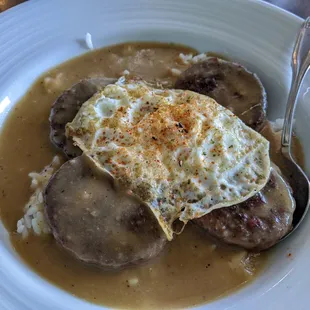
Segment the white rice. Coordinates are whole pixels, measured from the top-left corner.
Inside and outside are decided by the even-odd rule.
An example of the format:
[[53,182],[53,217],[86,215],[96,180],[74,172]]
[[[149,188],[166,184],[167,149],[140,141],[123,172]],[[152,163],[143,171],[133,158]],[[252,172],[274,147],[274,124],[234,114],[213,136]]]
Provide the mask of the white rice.
[[273,131],[278,132],[282,130],[284,124],[284,120],[283,118],[279,118],[274,121],[270,121],[270,124],[273,130]]
[[134,277],[128,280],[127,281],[129,286],[132,286],[130,287],[138,285],[139,281],[140,280],[136,277]]
[[[207,54],[203,53],[193,56],[193,54],[186,54],[180,53],[177,57],[177,62],[182,65],[185,66],[189,67],[189,66],[206,60],[211,57],[207,56]],[[175,77],[179,77],[181,75],[183,70],[185,70],[183,67],[182,70],[175,68],[168,68],[168,72],[171,76]]]
[[51,76],[45,77],[43,83],[44,87],[47,92],[47,93],[51,93],[64,91],[64,85],[65,77],[63,73],[61,72],[54,76],[55,77]]
[[50,164],[43,169],[40,173],[34,172],[29,173],[29,177],[32,178],[30,188],[33,192],[24,208],[24,215],[17,223],[17,233],[21,234],[23,238],[27,238],[31,232],[37,235],[47,234],[50,233],[49,227],[45,219],[44,214],[44,209],[43,192],[48,182],[54,173],[61,165],[61,160],[59,156],[55,156]]
[[186,54],[180,53],[178,57],[178,59],[182,64],[186,65],[195,64],[206,60],[209,58],[210,58],[206,53],[202,53],[195,56],[192,55],[194,54]]
[[[284,123],[284,118],[279,118],[274,121],[270,121],[271,126],[272,128],[275,132],[279,132],[282,131]],[[293,119],[293,127],[294,127],[296,119]]]
[[93,50],[94,48],[92,41],[92,37],[90,33],[86,33],[85,38],[85,42],[87,46],[90,50]]
[[168,71],[172,76],[177,77],[181,75],[182,71],[178,69],[174,68],[169,68]]
[[123,76],[129,75],[130,73],[127,69],[125,70],[120,74]]

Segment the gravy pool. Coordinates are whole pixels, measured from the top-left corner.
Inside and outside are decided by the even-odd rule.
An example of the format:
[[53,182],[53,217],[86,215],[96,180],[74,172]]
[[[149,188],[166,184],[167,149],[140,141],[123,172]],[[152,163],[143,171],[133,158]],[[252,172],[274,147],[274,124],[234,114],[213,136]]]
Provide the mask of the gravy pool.
[[[16,251],[33,270],[52,283],[76,296],[98,304],[119,308],[174,308],[187,307],[207,302],[223,296],[236,290],[253,281],[263,268],[267,260],[267,252],[250,257],[250,268],[246,268],[241,262],[247,251],[217,245],[208,239],[194,225],[188,225],[183,233],[175,238],[157,258],[143,265],[116,272],[103,272],[78,262],[61,249],[50,235],[43,237],[30,236],[27,240],[23,240],[16,232],[16,222],[23,214],[23,208],[31,193],[29,189],[30,181],[28,173],[32,171],[39,171],[50,162],[57,152],[51,145],[49,138],[49,116],[51,105],[61,92],[83,78],[104,75],[108,77],[120,77],[125,69],[147,80],[156,79],[166,85],[172,85],[176,79],[171,68],[184,70],[184,65],[178,61],[178,54],[197,53],[192,49],[180,45],[152,43],[126,43],[91,52],[69,61],[49,71],[39,78],[24,97],[13,109],[2,131],[0,138],[0,217],[10,234],[12,244]],[[271,140],[272,158],[277,163],[279,156],[277,150],[278,139],[270,135],[268,127],[264,133]],[[297,153],[301,154],[300,145],[296,142]]]

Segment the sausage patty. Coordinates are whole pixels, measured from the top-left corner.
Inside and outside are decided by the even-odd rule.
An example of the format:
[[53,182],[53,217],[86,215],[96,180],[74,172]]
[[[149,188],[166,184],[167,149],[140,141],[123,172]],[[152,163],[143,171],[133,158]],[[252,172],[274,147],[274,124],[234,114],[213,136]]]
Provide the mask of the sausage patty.
[[295,208],[295,203],[290,187],[283,178],[277,168],[273,167],[271,172],[269,181],[261,191],[249,199],[242,203],[230,207],[226,207],[215,210],[194,221],[208,233],[217,239],[226,243],[257,251],[263,250],[269,248],[288,233],[292,226],[293,215]]
[[62,96],[59,96],[52,106],[49,119],[50,123],[50,139],[55,146],[60,149],[70,158],[76,157],[82,153],[78,147],[73,145],[73,141],[65,136],[65,127],[67,123],[72,121],[76,115],[83,103],[93,96],[96,92],[109,84],[114,83],[117,79],[105,78],[94,78],[80,81],[80,82],[74,85],[69,89],[63,92]]
[[266,119],[266,115],[267,103],[265,90],[261,82],[258,77],[239,64],[218,59],[219,58],[211,58],[206,61],[195,64],[181,74],[174,87],[180,89],[189,90],[206,95],[214,99],[220,104],[230,110],[249,126],[258,131],[262,128]]
[[150,259],[158,254],[163,248],[166,242],[166,238],[150,208],[136,198],[114,187],[112,178],[103,172],[99,171],[94,164],[85,154],[65,163],[51,179],[44,192],[45,213],[52,232],[58,243],[80,260],[107,269],[118,269]]

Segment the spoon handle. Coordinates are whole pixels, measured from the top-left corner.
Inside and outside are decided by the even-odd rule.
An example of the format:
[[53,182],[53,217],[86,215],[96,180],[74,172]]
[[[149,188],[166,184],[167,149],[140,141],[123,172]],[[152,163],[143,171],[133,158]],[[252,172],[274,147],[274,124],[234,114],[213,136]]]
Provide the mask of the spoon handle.
[[310,64],[310,17],[308,17],[302,25],[296,40],[292,56],[291,64],[292,68],[292,76],[291,89],[288,98],[282,134],[282,152],[290,155],[290,150],[292,135],[293,120],[298,97],[300,88],[304,78],[309,68]]

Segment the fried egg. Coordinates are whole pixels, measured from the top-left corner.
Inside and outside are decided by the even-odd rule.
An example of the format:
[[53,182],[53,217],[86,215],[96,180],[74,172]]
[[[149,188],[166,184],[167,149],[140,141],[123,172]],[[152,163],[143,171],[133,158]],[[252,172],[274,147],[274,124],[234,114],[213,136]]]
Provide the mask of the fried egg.
[[90,157],[94,160],[97,166],[112,175],[122,186],[145,202],[152,210],[170,241],[173,237],[173,223],[178,220],[186,224],[189,220],[203,216],[214,209],[231,206],[246,200],[264,187],[269,177],[270,170],[269,143],[265,138],[244,124],[238,117],[209,97],[186,90],[156,89],[139,80],[131,80],[121,77],[116,84],[109,85],[84,103],[73,121],[66,126],[66,134]]

